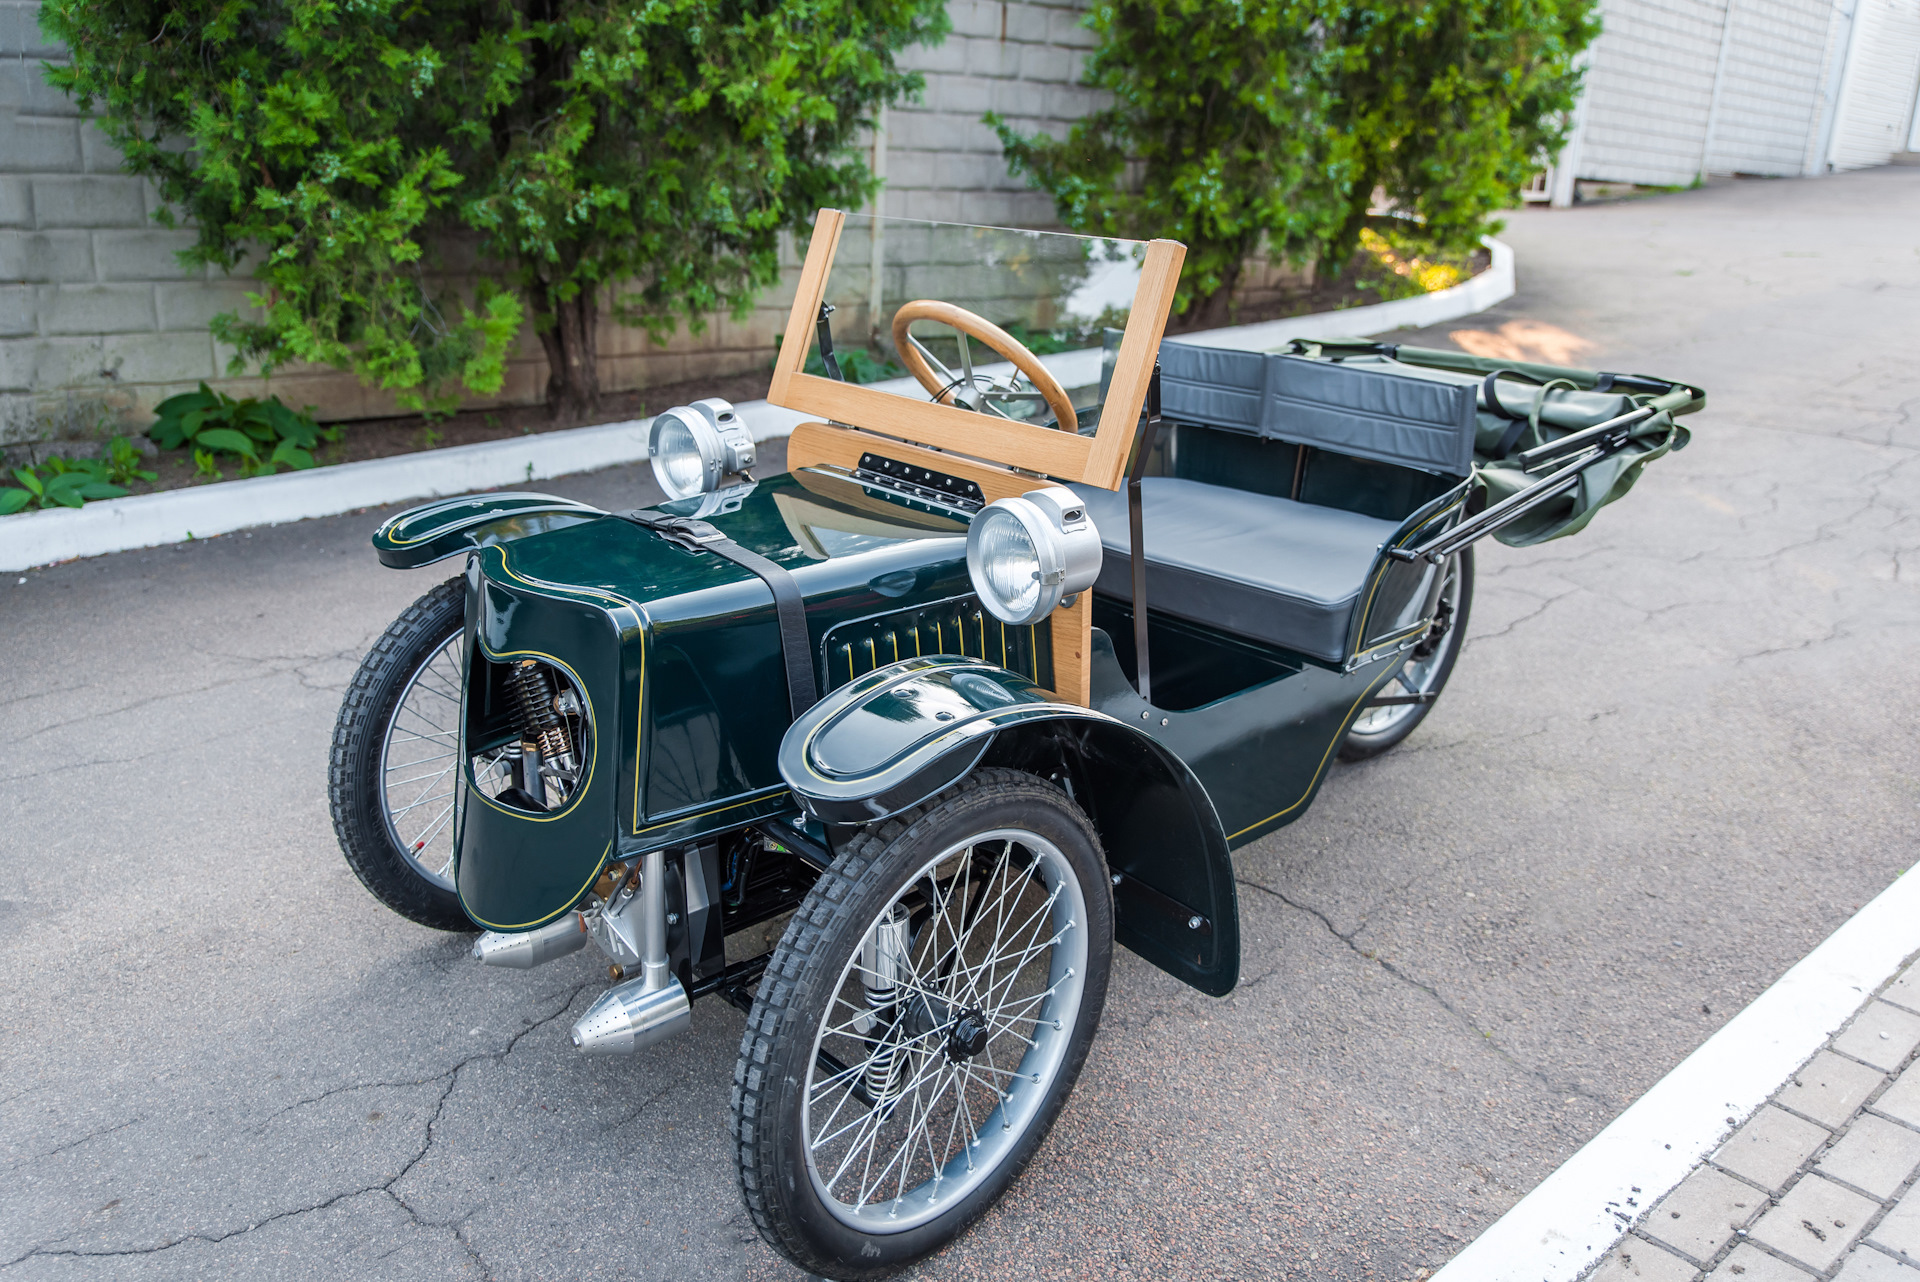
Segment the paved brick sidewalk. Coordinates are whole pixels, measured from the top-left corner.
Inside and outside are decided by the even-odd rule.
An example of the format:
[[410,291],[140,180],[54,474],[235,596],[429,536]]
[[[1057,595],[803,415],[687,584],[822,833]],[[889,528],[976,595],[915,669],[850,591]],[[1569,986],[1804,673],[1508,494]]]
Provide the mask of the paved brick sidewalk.
[[[1589,1282],[1691,1282],[1703,1276],[1715,1282],[1801,1282],[1814,1278],[1853,1282],[1920,1282],[1920,1195],[1914,1179],[1920,1156],[1920,964],[1911,962],[1726,1142],[1638,1221],[1592,1275]],[[1615,1212],[1624,1219],[1636,1212],[1630,1205]]]

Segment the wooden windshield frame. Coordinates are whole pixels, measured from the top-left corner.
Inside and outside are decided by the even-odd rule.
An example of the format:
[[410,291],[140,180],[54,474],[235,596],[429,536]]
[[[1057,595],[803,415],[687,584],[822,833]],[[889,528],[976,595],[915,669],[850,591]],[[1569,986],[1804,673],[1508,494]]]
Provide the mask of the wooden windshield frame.
[[1002,419],[955,407],[888,393],[803,372],[820,307],[846,218],[844,211],[823,208],[818,212],[767,397],[775,405],[937,449],[1105,489],[1117,489],[1123,477],[1184,258],[1185,246],[1176,240],[1148,240],[1141,274],[1097,428],[1092,436]]

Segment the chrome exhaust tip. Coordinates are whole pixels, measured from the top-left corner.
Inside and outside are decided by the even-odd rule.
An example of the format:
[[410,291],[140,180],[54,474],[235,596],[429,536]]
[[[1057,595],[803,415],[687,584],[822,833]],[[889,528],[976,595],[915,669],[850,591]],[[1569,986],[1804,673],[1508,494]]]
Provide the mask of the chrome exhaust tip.
[[484,932],[473,944],[472,957],[485,965],[525,970],[582,949],[589,940],[584,916],[576,912],[548,925],[525,933]]
[[644,975],[606,990],[572,1028],[572,1043],[581,1051],[592,1054],[631,1054],[690,1027],[690,1000],[678,979],[666,975],[664,985],[647,988],[649,983],[659,985],[659,977]]

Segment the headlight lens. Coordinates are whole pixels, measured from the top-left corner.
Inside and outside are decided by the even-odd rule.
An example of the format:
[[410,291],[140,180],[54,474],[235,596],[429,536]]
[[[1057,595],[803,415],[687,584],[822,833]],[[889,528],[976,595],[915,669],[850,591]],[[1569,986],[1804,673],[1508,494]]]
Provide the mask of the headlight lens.
[[649,448],[655,479],[671,499],[687,498],[712,491],[727,473],[743,473],[756,462],[752,433],[728,401],[711,397],[687,406],[675,406],[655,417],[650,433]]
[[1005,509],[987,508],[976,519],[978,555],[968,557],[978,567],[974,572],[975,586],[996,617],[1009,621],[1020,621],[1030,616],[1041,594],[1041,565],[1034,541],[1015,514]]
[[671,499],[687,497],[705,492],[708,464],[690,425],[677,416],[663,415],[657,420],[652,447],[652,464],[656,479]]
[[1063,487],[1051,487],[989,504],[973,518],[968,538],[968,565],[973,588],[990,613],[1007,624],[1030,625],[1053,611],[1065,597],[1091,588],[1099,573],[1103,554],[1098,532],[1077,495]]

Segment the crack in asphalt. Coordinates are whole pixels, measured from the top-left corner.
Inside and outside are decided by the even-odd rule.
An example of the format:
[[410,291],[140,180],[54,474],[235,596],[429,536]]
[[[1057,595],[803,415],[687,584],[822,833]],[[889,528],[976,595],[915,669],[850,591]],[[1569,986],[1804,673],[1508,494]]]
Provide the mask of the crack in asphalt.
[[102,1128],[43,1152],[31,1155],[0,1169],[0,1173],[9,1173],[34,1162],[46,1159],[80,1146],[102,1136],[136,1125],[143,1119],[136,1117],[107,1127]]
[[1297,902],[1283,893],[1268,886],[1243,878],[1235,878],[1238,883],[1271,896],[1287,906],[1318,920],[1328,932],[1359,956],[1374,963],[1394,978],[1424,993],[1461,1024],[1478,1035],[1479,1041],[1515,1069],[1547,1088],[1572,1094],[1607,1107],[1613,1107],[1612,1103],[1577,1084],[1562,1082],[1523,1062],[1496,1041],[1490,1031],[1480,1028],[1475,1021],[1432,986],[1407,973],[1377,953],[1366,950],[1354,939],[1364,925],[1349,933],[1340,932],[1328,916],[1316,908]]
[[[503,1061],[526,1036],[564,1016],[581,993],[598,981],[588,980],[573,986],[555,1010],[514,1034],[501,1049],[477,1052],[458,1061],[445,1072],[425,1077],[411,1084],[420,1085],[445,1080],[428,1121],[420,1147],[391,1178],[336,1193],[312,1204],[276,1212],[227,1233],[189,1233],[152,1246],[101,1250],[59,1249],[56,1243],[39,1245],[0,1265],[1,1272],[34,1258],[112,1258],[158,1254],[195,1241],[212,1246],[248,1234],[273,1223],[327,1209],[349,1199],[372,1193],[385,1193],[420,1227],[448,1230],[486,1277],[491,1277],[480,1254],[458,1229],[473,1212],[456,1221],[436,1222],[422,1216],[393,1188],[430,1154],[435,1142],[435,1129],[464,1069],[482,1060]],[[345,1091],[383,1085],[376,1083],[340,1088],[302,1102],[311,1103]]]

